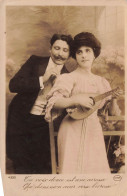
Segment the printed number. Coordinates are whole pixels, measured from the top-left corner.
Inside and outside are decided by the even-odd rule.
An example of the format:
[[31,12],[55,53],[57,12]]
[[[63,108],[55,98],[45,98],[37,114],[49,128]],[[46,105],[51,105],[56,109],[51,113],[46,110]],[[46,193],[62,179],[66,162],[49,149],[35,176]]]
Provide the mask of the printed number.
[[7,178],[12,179],[16,179],[16,176],[10,176]]

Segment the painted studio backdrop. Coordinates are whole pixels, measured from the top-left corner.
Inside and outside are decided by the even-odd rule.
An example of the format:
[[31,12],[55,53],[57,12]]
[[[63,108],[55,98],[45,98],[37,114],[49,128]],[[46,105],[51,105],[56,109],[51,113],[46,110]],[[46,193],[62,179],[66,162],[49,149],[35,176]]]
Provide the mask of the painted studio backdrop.
[[[102,49],[101,54],[96,60],[93,67],[93,72],[98,75],[103,76],[109,81],[112,88],[119,87],[124,90],[124,84],[125,80],[124,75],[124,11],[123,7],[107,6],[109,7],[101,6],[39,6],[7,6],[6,9],[6,67],[7,75],[6,73],[7,111],[8,109],[8,105],[14,95],[9,92],[8,85],[10,80],[28,58],[33,54],[40,56],[49,56],[49,50],[50,46],[49,41],[52,35],[55,33],[71,34],[73,36],[80,32],[85,31],[92,32],[101,41],[102,45]],[[120,118],[115,118],[112,120],[104,121],[102,113],[100,119],[102,123],[103,130],[105,134],[105,142],[107,150],[107,154],[112,173],[119,172],[124,172],[125,157],[124,148],[124,95],[118,101],[121,112]],[[76,64],[74,60],[70,59],[66,65],[67,68],[70,72],[76,68]],[[109,131],[115,131],[114,133],[118,132],[117,136],[108,135],[105,133]]]

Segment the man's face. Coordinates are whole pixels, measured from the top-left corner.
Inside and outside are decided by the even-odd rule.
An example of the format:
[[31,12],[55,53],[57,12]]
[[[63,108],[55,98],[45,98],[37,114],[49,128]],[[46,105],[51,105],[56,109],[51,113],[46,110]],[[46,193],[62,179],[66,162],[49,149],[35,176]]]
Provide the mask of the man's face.
[[51,57],[54,63],[60,65],[65,64],[65,63],[69,57],[70,51],[69,45],[68,45],[66,41],[60,40],[56,40],[52,46],[50,52],[51,53]]

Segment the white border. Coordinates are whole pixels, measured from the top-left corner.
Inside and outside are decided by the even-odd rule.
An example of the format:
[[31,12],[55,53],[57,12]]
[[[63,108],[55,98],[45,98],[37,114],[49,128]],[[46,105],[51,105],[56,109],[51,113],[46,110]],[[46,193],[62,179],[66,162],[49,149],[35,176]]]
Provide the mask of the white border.
[[[4,64],[5,66],[5,42],[6,44],[5,36],[4,31],[5,33],[5,7],[8,6],[18,6],[35,5],[40,6],[38,5],[45,6],[53,6],[57,5],[66,6],[96,6],[94,5],[101,6],[115,6],[119,5],[121,6],[125,6],[126,11],[125,14],[126,14],[125,19],[125,35],[127,35],[127,10],[126,3],[127,1],[117,0],[108,0],[106,1],[102,0],[94,1],[86,0],[88,1],[80,0],[69,0],[38,0],[34,1],[28,0],[25,1],[21,0],[14,0],[16,1],[10,0],[4,0],[0,2],[1,3],[0,8],[0,36],[0,48],[2,52],[3,50],[3,55],[1,52],[0,58],[2,63],[2,67],[0,69],[0,75],[1,73],[0,82],[0,86],[2,97],[1,95],[0,106],[0,113],[2,114],[0,117],[0,130],[5,130],[5,88],[5,69]],[[123,175],[120,176],[122,176],[124,180],[119,185],[117,188],[112,190],[107,196],[115,196],[119,195],[122,196],[126,196],[127,190],[127,175]],[[0,163],[1,163],[2,174],[3,180],[4,190],[6,190],[6,186],[5,185],[7,181],[7,176],[9,175],[4,175],[5,167],[5,160],[2,159]],[[30,196],[34,194],[31,193],[27,194],[19,192],[17,194],[15,191],[16,195],[11,195],[11,192],[10,195],[13,196],[28,195]],[[60,195],[60,196],[64,195],[68,195],[67,193],[62,193],[62,194],[55,191],[55,192],[47,195]],[[20,183],[20,179],[23,179],[25,175],[19,176],[21,175],[16,175],[17,177],[17,183]],[[93,196],[93,194],[98,196],[101,193],[97,194],[95,193],[97,192],[93,192],[89,194],[84,192],[84,196],[91,195]],[[1,153],[5,152],[5,148],[4,145],[2,145],[1,144],[0,149],[0,153]],[[125,55],[126,55],[127,47],[127,36],[125,36]],[[3,132],[0,132],[0,136],[1,142],[3,144]],[[125,61],[125,65],[127,68],[127,56],[126,56]],[[127,107],[125,107],[126,111],[125,117],[127,113]],[[12,190],[14,185],[12,181],[11,187],[12,185]],[[125,126],[125,130],[127,130],[127,126],[125,122],[126,128]],[[125,94],[127,97],[127,86],[126,89],[126,94]],[[126,77],[127,79],[127,74],[125,71]],[[105,191],[104,190],[103,195],[105,195]],[[127,134],[126,136],[126,142],[127,140]],[[42,195],[42,192],[40,192],[40,195]],[[78,195],[76,194],[78,193],[74,194],[72,195]],[[126,103],[127,105],[127,101],[126,99]],[[126,156],[127,158],[127,154],[126,152]],[[127,164],[127,159],[126,162]],[[19,190],[20,192],[20,187]],[[35,196],[35,192],[34,195]]]

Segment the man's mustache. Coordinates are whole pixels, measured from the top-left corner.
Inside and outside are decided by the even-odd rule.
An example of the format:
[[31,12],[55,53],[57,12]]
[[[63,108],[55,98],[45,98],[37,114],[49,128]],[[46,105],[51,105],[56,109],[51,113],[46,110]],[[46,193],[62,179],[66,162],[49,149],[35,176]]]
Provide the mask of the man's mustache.
[[65,60],[67,59],[60,56],[54,56],[56,60]]

